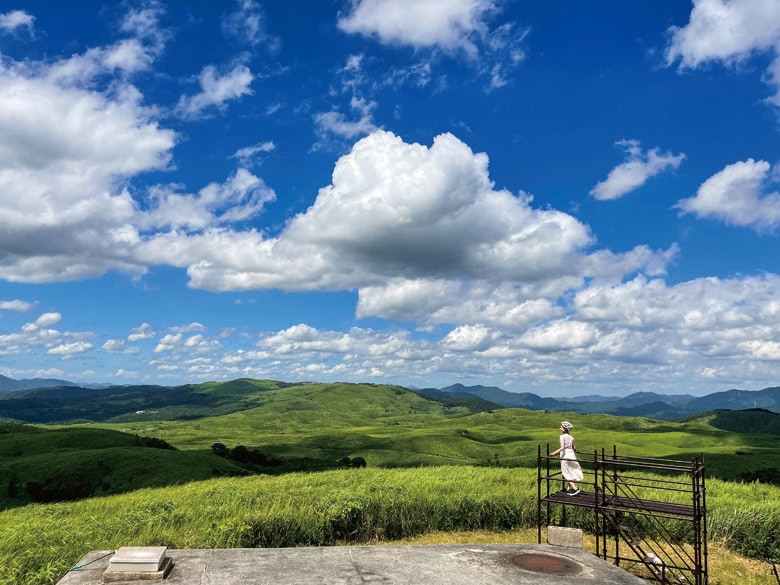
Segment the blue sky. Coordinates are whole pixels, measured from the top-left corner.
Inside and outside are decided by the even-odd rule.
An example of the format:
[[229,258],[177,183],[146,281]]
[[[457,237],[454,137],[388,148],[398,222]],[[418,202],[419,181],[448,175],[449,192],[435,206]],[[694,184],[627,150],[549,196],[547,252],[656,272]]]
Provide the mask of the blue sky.
[[780,141],[780,3],[763,0],[719,0],[570,3],[563,7],[514,0],[380,0],[70,3],[34,1],[0,3],[0,374],[18,378],[49,376],[83,382],[172,384],[246,377],[300,380],[388,382],[415,386],[482,383],[547,395],[622,394],[639,390],[706,393],[734,387],[756,389],[778,384],[780,360]]

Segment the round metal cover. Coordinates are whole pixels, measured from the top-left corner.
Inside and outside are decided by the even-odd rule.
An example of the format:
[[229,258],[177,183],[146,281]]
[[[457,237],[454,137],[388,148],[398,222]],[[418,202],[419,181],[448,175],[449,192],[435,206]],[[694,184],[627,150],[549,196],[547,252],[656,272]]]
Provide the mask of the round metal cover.
[[538,573],[562,576],[571,576],[580,573],[582,569],[579,564],[566,558],[544,554],[534,553],[521,553],[514,556],[512,559],[513,564],[522,569],[533,572]]

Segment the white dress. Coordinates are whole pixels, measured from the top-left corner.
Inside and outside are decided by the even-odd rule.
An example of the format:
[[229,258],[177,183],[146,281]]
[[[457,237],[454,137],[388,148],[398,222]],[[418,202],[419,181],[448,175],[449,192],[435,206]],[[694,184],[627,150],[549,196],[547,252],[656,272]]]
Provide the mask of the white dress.
[[560,452],[561,464],[561,468],[564,479],[568,481],[577,482],[583,481],[583,474],[580,466],[576,459],[574,448],[574,439],[569,433],[565,433],[560,436],[560,445],[563,450]]

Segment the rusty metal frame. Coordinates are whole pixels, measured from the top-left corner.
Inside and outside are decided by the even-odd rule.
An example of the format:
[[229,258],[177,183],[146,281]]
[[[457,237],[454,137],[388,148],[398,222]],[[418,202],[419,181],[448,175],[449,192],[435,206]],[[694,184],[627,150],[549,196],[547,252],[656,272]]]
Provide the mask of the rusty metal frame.
[[[550,520],[551,505],[562,505],[562,522],[566,524],[566,507],[571,506],[593,509],[596,546],[595,554],[618,565],[623,561],[643,565],[652,579],[663,584],[708,585],[706,498],[706,486],[703,457],[698,456],[689,461],[647,457],[619,456],[614,445],[611,456],[594,450],[592,462],[587,457],[579,460],[584,469],[585,481],[579,483],[585,489],[576,496],[570,496],[563,489],[559,491],[551,490],[551,485],[562,479],[560,471],[551,473],[550,462],[559,458],[550,456],[550,444],[543,455],[539,444],[537,459],[537,537],[541,544],[543,519]],[[669,520],[690,523],[693,536],[692,540],[693,554],[689,553],[672,533],[667,525]],[[630,516],[654,532],[652,539],[646,539],[643,534],[636,535],[622,522]],[[690,505],[665,501],[659,497],[671,491],[689,497]],[[629,547],[634,556],[630,557],[620,554],[621,542]],[[614,536],[614,555],[607,547],[609,537]],[[641,473],[652,473],[655,477],[643,477]],[[542,513],[542,504],[546,504],[546,517]],[[683,482],[680,478],[681,474],[687,476]],[[641,490],[641,498],[635,490]]]

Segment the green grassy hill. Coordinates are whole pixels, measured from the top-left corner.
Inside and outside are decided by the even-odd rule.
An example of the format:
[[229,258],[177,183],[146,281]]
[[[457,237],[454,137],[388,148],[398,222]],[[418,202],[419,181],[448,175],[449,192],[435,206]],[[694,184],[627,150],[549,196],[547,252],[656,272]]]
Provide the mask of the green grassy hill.
[[[761,468],[780,468],[780,437],[728,432],[697,420],[680,423],[639,418],[504,409],[474,413],[468,406],[453,406],[430,400],[398,387],[349,384],[308,384],[265,389],[253,398],[258,404],[253,408],[220,416],[181,421],[161,420],[135,420],[129,416],[116,423],[98,423],[89,426],[119,430],[127,433],[159,437],[182,450],[205,450],[218,441],[230,447],[237,444],[255,447],[290,464],[286,469],[302,469],[306,464],[325,469],[342,457],[364,456],[370,466],[408,466],[453,464],[519,466],[534,466],[538,444],[550,443],[552,449],[557,448],[559,423],[564,417],[575,424],[574,434],[582,458],[602,448],[609,450],[616,444],[619,453],[685,459],[704,453],[710,475],[725,479],[740,480],[741,474]],[[220,385],[213,385],[209,391],[220,391]],[[294,460],[300,460],[304,463],[295,467]]]
[[45,429],[24,425],[0,423],[0,508],[22,506],[34,501],[54,501],[78,499],[130,491],[145,487],[170,485],[228,475],[247,475],[248,471],[235,463],[206,452],[172,450],[160,441],[111,430],[83,428]]
[[695,416],[682,419],[681,422],[695,422],[704,423],[717,428],[733,432],[742,433],[780,435],[780,414],[765,409],[758,408],[742,410],[718,410],[702,413]]

